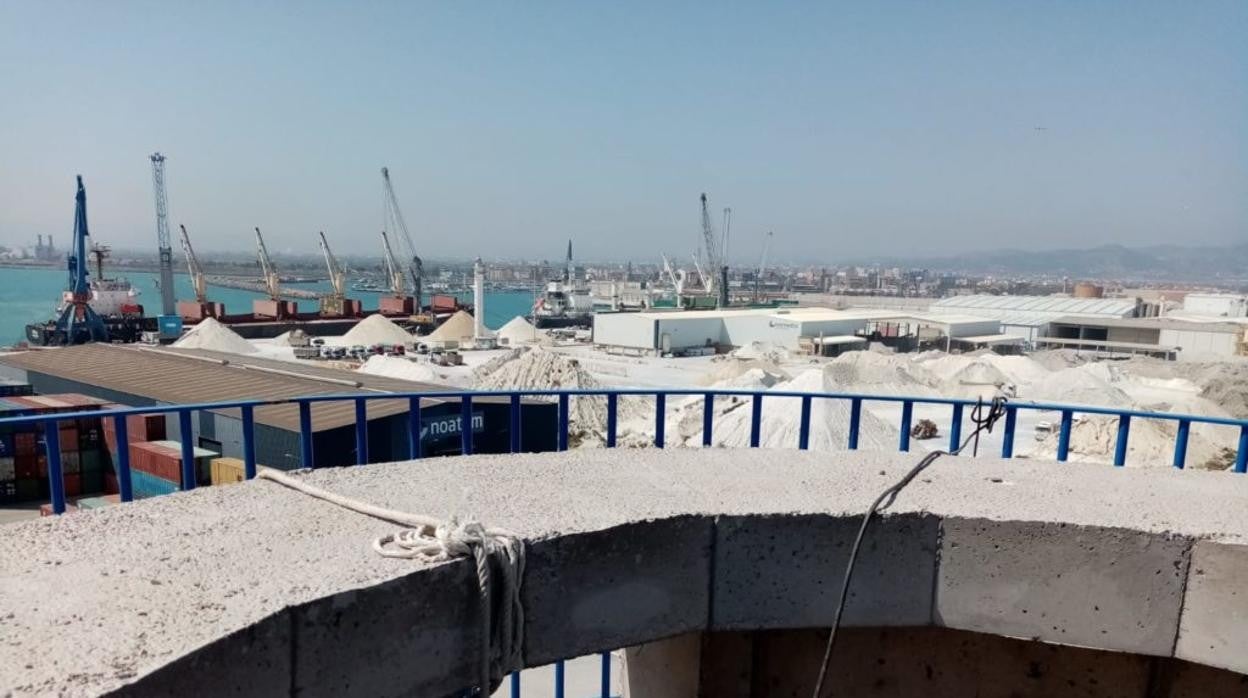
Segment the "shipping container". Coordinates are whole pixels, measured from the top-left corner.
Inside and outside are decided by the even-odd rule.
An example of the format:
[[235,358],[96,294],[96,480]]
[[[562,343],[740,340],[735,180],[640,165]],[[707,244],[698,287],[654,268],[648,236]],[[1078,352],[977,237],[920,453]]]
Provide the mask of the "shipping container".
[[23,455],[14,457],[15,479],[27,479],[34,480],[38,478],[38,466],[37,457],[33,455]]
[[8,379],[0,379],[0,397],[21,396],[25,396],[33,394],[33,390],[30,384]]
[[90,510],[103,508],[121,503],[119,497],[115,494],[98,496],[84,497],[78,500],[77,507],[81,510]]
[[68,473],[63,476],[64,491],[66,496],[78,496],[82,494],[82,488],[81,475],[77,473],[70,474]]
[[17,495],[16,482],[13,480],[0,481],[0,503],[9,504],[19,501]]
[[29,501],[38,499],[40,495],[40,481],[32,478],[19,478],[16,482],[17,497],[18,501]]
[[135,500],[170,494],[179,490],[177,483],[169,481],[152,474],[132,469],[132,489]]
[[104,473],[98,470],[89,472],[84,470],[80,475],[82,484],[82,494],[90,494],[103,493],[105,490],[104,477]]
[[104,483],[104,487],[103,492],[107,495],[112,495],[119,494],[120,490],[117,476],[111,472],[107,471],[103,473]]
[[80,453],[76,452],[67,452],[62,454],[62,472],[68,474],[81,474],[81,464]]
[[15,456],[14,445],[14,435],[11,433],[0,433],[0,458],[5,458]]
[[[211,460],[221,455],[220,453],[199,447],[193,447],[192,451],[194,462],[194,471],[196,475],[196,484],[210,485]],[[151,442],[177,453],[179,466],[181,462],[181,443],[177,441],[167,440]]]
[[11,481],[16,479],[16,466],[14,457],[0,457],[0,481]]
[[211,459],[211,485],[217,485],[234,483],[244,481],[244,462],[240,459],[225,457]]
[[36,452],[36,446],[37,440],[35,432],[19,432],[14,435],[14,451],[17,456],[33,456]]
[[141,472],[156,476],[170,482],[181,483],[181,458],[179,450],[151,442],[131,442],[129,446],[130,466],[132,473]]

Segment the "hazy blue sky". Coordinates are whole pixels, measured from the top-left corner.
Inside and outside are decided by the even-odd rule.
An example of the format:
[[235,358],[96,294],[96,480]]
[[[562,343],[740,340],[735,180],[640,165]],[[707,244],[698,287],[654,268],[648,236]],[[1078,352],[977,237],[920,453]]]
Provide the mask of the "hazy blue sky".
[[829,260],[867,254],[955,253],[981,245],[1035,248],[1172,241],[1216,244],[1248,240],[1248,1],[707,3],[649,2],[45,2],[0,0],[0,242],[26,241],[43,231],[69,238],[75,172],[85,176],[95,237],[117,245],[155,244],[148,154],[166,153],[172,223],[185,222],[202,249],[251,248],[251,226],[260,225],[273,249],[315,251],[315,232],[323,228],[340,250],[373,253],[381,218],[381,165],[388,165],[418,246],[426,256],[557,257],[570,236],[583,257],[655,257],[660,250],[684,258],[699,244],[698,193],[735,210],[733,253],[739,263],[757,257],[763,231],[775,230],[775,255],[789,260]]

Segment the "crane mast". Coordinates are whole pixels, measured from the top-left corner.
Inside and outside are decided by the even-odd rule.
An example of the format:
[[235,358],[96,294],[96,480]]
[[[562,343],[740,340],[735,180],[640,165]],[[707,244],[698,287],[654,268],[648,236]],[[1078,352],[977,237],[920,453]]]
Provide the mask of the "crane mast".
[[255,227],[256,236],[258,248],[258,258],[261,268],[266,291],[272,301],[280,301],[280,293],[279,278],[276,270],[270,258],[259,228]]
[[396,298],[405,296],[406,291],[406,284],[405,275],[401,267],[398,263],[393,252],[386,232],[384,230],[380,233],[383,244],[386,272],[391,292]]
[[702,274],[707,292],[718,295],[718,305],[726,305],[727,289],[722,287],[723,261],[717,240],[711,223],[707,195],[702,192],[701,197],[702,231],[708,269]]
[[383,197],[385,226],[393,232],[396,227],[401,234],[401,241],[405,256],[409,259],[407,272],[410,278],[412,291],[418,312],[422,302],[423,262],[416,252],[413,240],[402,213],[396,197],[387,167],[383,167],[381,171],[383,179]]
[[196,301],[199,305],[206,303],[206,278],[194,252],[188,233],[184,225],[180,225],[181,235],[181,244],[186,261]]
[[161,301],[162,305],[162,314],[167,316],[175,314],[175,305],[171,239],[168,224],[166,188],[164,178],[164,165],[166,158],[158,152],[150,156],[154,189],[158,246]]
[[759,301],[761,293],[761,288],[762,278],[767,265],[769,250],[773,234],[770,230],[765,237],[759,264],[755,277],[754,298],[755,302]]
[[327,267],[332,292],[320,298],[320,314],[324,316],[340,316],[353,313],[347,313],[346,293],[346,273],[332,252],[323,231],[319,231],[319,242]]

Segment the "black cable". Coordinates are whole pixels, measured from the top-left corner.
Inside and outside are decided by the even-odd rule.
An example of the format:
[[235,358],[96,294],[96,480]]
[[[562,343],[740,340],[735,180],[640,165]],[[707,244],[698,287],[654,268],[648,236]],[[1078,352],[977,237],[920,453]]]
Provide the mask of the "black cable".
[[958,455],[974,440],[976,453],[980,432],[991,433],[993,426],[1005,413],[1005,398],[997,396],[989,403],[987,415],[982,411],[985,406],[981,398],[972,411],[972,421],[976,426],[972,433],[952,452],[936,450],[927,454],[897,482],[882,492],[871,505],[865,514],[849,555],[836,609],[814,691],[813,698],[820,698],[834,648],[837,632],[840,626],[857,557],[869,525],[878,510],[891,506],[900,492],[920,473],[943,455]]

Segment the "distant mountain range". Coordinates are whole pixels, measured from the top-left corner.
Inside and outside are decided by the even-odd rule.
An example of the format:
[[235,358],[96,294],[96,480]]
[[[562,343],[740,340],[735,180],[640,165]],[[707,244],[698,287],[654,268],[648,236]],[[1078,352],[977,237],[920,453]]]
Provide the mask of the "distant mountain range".
[[955,257],[873,259],[874,263],[893,266],[920,267],[934,270],[976,273],[1042,275],[1098,279],[1140,279],[1248,281],[1248,243],[1227,246],[1191,247],[1170,244],[1139,247],[1108,245],[1084,249],[1067,249],[1040,251],[1005,249],[966,253]]

